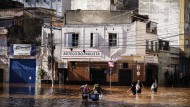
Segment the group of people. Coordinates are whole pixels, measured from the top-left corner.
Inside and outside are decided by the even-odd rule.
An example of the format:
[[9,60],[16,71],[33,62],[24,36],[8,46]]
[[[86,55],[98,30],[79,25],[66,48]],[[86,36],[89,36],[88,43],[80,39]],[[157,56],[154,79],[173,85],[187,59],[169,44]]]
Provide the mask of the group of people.
[[[103,90],[100,86],[99,84],[94,84],[93,90],[90,90],[88,86],[88,84],[84,84],[86,85],[82,85],[80,88],[80,89],[82,93],[82,95],[86,96],[84,95],[88,96],[88,94],[100,94],[101,95]],[[138,93],[141,93],[142,92],[142,88],[144,87],[142,83],[141,83],[139,79],[136,83],[134,81],[131,85],[131,87],[127,92],[131,90],[134,96],[135,95]],[[151,86],[151,91],[154,93],[158,92],[157,91],[158,86],[157,81],[156,79],[155,79]]]
[[[131,90],[134,96],[135,95],[138,93],[141,93],[142,89],[142,87],[144,87],[142,83],[141,83],[139,79],[136,84],[134,81],[131,85],[131,87],[127,92]],[[158,92],[157,91],[158,86],[156,78],[155,80],[151,86],[151,91],[154,93]]]
[[91,93],[96,94],[102,94],[102,90],[103,90],[100,86],[99,84],[94,84],[93,90],[90,90],[88,86],[88,84],[84,84],[86,85],[82,85],[80,88],[80,89],[82,93],[83,94],[87,94]]

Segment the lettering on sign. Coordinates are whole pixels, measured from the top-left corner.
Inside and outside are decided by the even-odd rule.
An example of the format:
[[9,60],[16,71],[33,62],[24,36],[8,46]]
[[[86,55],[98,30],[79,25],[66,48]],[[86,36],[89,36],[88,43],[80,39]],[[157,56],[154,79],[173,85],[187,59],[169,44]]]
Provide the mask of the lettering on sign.
[[13,47],[13,53],[14,51],[13,55],[30,55],[31,54],[32,46],[31,44],[14,44]]
[[62,58],[101,58],[102,54],[100,51],[84,51],[86,52],[80,51],[65,51],[63,52],[62,53]]

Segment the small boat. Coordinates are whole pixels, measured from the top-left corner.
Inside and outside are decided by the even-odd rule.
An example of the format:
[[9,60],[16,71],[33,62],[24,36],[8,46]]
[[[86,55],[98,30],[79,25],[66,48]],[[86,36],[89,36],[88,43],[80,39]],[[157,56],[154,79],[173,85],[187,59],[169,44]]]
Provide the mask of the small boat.
[[89,94],[89,99],[91,99],[93,101],[98,101],[100,98],[100,94]]

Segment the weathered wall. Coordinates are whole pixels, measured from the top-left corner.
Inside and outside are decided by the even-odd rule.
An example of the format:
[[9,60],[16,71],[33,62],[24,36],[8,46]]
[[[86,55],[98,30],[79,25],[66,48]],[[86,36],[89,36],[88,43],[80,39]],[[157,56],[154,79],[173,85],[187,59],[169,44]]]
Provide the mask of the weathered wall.
[[137,26],[136,31],[136,41],[137,51],[137,55],[145,55],[146,53],[146,40],[150,41],[149,42],[149,45],[152,40],[153,42],[153,48],[155,51],[155,47],[156,41],[158,44],[158,37],[157,35],[152,33],[148,33],[146,30],[146,24],[148,23],[137,21],[136,24],[136,28]]
[[78,10],[80,11],[76,10],[77,11],[72,10],[71,11],[67,11],[66,14],[66,25],[70,25],[85,24],[126,24],[131,23],[131,14],[130,12],[120,11],[86,11]]
[[180,14],[179,4],[179,0],[144,0],[140,0],[139,3],[139,13],[143,15],[149,15],[150,20],[154,22],[158,23],[158,34],[160,39],[162,39],[170,41],[170,45],[177,46],[179,45],[179,38]]
[[71,10],[75,10],[79,9],[84,10],[110,10],[110,0],[71,0]]
[[138,4],[139,0],[123,0],[124,11],[125,10],[134,10],[138,9]]
[[[183,22],[185,23],[181,23],[183,27],[181,28],[185,28],[181,30],[183,30],[185,34],[184,35],[184,40],[181,45],[185,45],[184,48],[185,53],[186,52],[189,57],[190,55],[189,51],[190,53],[189,43],[190,45],[190,1],[189,0],[185,0],[184,4],[184,8],[183,6],[181,6],[181,10],[184,10],[184,17],[183,18],[185,19],[182,20],[182,17],[181,20],[181,21],[185,21]],[[185,43],[186,42],[188,43]]]

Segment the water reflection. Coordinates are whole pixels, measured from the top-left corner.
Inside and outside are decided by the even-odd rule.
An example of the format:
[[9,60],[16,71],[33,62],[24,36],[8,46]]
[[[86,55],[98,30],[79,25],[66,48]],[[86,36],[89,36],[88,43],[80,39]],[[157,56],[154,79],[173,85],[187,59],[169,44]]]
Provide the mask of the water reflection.
[[[39,107],[63,107],[61,106],[68,107],[126,107],[135,106],[139,107],[144,106],[165,106],[170,107],[188,106],[190,107],[190,93],[189,88],[184,88],[160,87],[157,93],[151,93],[149,87],[143,88],[142,93],[140,94],[134,95],[130,92],[126,91],[130,88],[128,87],[119,87],[113,86],[111,90],[110,90],[109,86],[103,86],[104,90],[104,94],[102,99],[98,101],[91,101],[90,99],[86,100],[82,100],[81,95],[79,88],[81,86],[75,85],[55,85],[52,89],[52,86],[47,84],[40,85],[18,84],[3,84],[5,85],[0,85],[0,107],[13,107],[17,106],[34,107],[32,106]],[[91,90],[94,86],[88,86]]]

